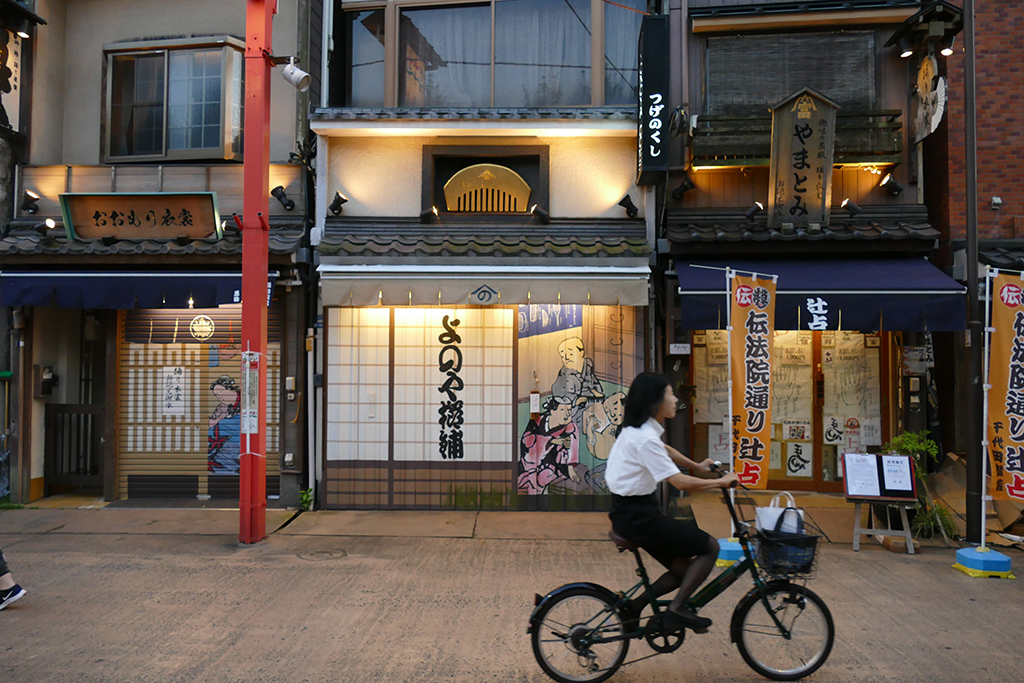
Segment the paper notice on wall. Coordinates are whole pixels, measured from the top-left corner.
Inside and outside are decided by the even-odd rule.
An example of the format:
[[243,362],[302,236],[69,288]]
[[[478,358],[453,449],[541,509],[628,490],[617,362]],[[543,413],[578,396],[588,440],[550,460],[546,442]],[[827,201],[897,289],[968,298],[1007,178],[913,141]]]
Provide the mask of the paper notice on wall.
[[862,446],[878,446],[882,445],[881,428],[881,419],[876,417],[871,418],[865,418],[861,420],[861,433],[860,437]]
[[707,359],[708,363],[712,365],[726,364],[728,361],[728,338],[725,331],[721,330],[708,330],[707,349],[708,354]]
[[866,370],[864,403],[861,414],[864,418],[881,418],[880,350],[876,348],[867,348],[865,352],[865,360]]
[[837,445],[842,444],[843,440],[844,428],[845,421],[843,418],[834,416],[823,417],[823,443]]
[[790,442],[786,444],[787,452],[786,475],[792,477],[811,477],[813,473],[811,466],[813,448],[811,443],[798,443]]
[[705,418],[707,422],[720,422],[725,419],[728,412],[729,393],[728,380],[728,365],[707,365],[707,404]]
[[782,442],[775,440],[773,440],[770,445],[770,450],[769,469],[777,470],[782,468]]
[[862,441],[861,430],[861,425],[859,419],[855,417],[850,417],[846,419],[844,426],[843,439],[841,447],[841,452],[856,452],[861,450]]
[[783,424],[783,439],[788,441],[791,440],[810,440],[812,437],[812,429],[811,422],[805,421],[786,420]]
[[186,402],[185,369],[181,367],[163,367],[163,381],[161,387],[162,398],[161,403],[161,414],[165,416],[184,416]]
[[812,409],[812,374],[810,365],[774,365],[773,370],[772,399],[773,422],[783,422],[787,420],[797,420],[810,421]]
[[721,424],[712,423],[708,425],[708,458],[720,461],[727,465],[730,461],[731,441],[728,437],[728,433]]
[[909,456],[897,455],[884,455],[882,459],[883,475],[885,488],[888,490],[913,491],[910,462]]

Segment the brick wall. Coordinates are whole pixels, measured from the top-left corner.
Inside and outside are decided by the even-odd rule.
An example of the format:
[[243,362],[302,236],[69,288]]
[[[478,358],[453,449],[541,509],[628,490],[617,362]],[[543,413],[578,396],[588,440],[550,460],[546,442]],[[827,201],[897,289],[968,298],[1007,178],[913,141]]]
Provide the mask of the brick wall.
[[[1024,38],[1024,6],[1020,0],[975,0],[976,51],[976,80],[978,160],[978,238],[1024,238]],[[949,89],[948,120],[949,214],[949,238],[964,238],[966,233],[966,184],[963,73],[964,56],[962,34],[957,37],[954,54],[946,60]],[[992,196],[1002,197],[1003,205],[999,211],[992,211],[989,204]],[[953,0],[953,4],[962,6],[961,0]]]

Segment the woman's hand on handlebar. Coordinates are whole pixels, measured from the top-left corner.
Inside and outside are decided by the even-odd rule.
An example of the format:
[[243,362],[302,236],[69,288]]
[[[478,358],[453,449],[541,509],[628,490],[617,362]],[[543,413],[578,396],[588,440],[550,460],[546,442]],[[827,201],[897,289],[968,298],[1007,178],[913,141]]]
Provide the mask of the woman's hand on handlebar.
[[720,474],[719,483],[722,489],[729,488],[735,488],[741,485],[738,476],[733,473],[724,471],[721,461],[712,461],[709,459],[703,463],[710,463],[710,467],[709,472]]

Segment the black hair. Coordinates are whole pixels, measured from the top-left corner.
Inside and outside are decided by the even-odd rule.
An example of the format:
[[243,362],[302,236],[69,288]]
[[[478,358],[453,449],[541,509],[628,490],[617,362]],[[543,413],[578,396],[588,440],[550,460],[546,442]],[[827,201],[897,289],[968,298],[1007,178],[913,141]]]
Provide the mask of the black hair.
[[236,392],[240,391],[239,387],[233,378],[228,375],[222,375],[217,379],[211,383],[210,388],[212,390],[217,386],[221,386]]
[[623,427],[640,427],[649,419],[654,417],[665,398],[665,388],[671,385],[667,377],[656,373],[644,372],[636,377],[630,387],[625,400]]

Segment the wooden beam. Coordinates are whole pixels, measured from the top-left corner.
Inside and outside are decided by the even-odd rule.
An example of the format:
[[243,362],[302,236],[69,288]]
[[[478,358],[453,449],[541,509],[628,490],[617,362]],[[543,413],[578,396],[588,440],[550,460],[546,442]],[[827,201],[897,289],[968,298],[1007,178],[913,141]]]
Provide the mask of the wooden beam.
[[762,31],[774,29],[821,27],[849,28],[855,26],[882,25],[899,25],[914,14],[914,8],[895,8],[870,11],[843,11],[784,14],[766,16],[762,15],[752,15],[717,17],[706,17],[693,18],[693,34],[741,31]]

